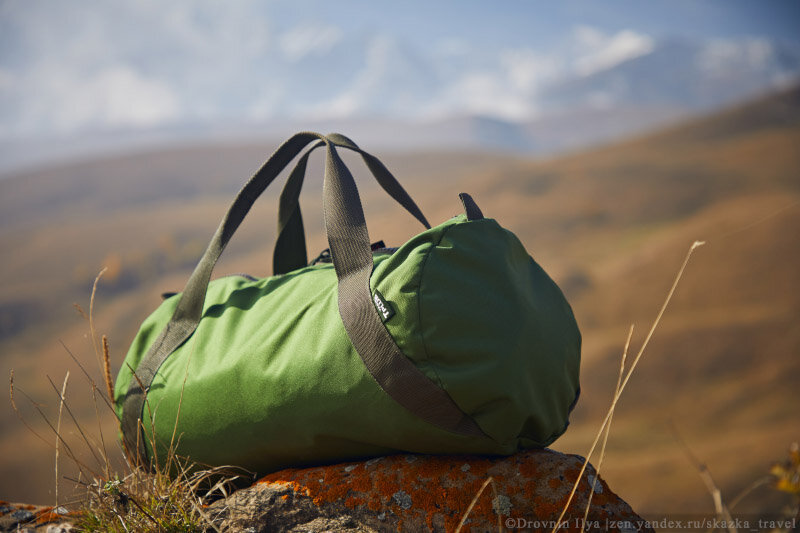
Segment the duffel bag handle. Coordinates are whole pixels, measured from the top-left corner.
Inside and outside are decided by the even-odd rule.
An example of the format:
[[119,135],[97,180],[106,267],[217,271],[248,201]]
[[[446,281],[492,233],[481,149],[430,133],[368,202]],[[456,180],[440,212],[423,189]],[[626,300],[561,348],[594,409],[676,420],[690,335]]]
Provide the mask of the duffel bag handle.
[[281,145],[240,191],[216,231],[203,255],[189,279],[170,320],[156,339],[134,372],[124,400],[121,427],[125,446],[130,457],[139,459],[143,465],[148,463],[141,419],[147,393],[158,370],[168,356],[194,332],[200,320],[207,287],[214,267],[224,248],[257,198],[275,178],[308,143],[321,137],[318,133],[297,133]]
[[[323,212],[328,242],[338,282],[338,305],[340,315],[349,338],[370,373],[386,393],[417,416],[440,428],[464,435],[483,436],[483,432],[471,418],[463,413],[447,393],[422,373],[399,349],[381,321],[372,301],[370,280],[373,264],[370,242],[360,198],[353,177],[339,156],[336,147],[339,143],[351,149],[352,142],[339,135],[324,136],[317,133],[305,132],[296,134],[279,147],[261,168],[242,188],[220,224],[205,252],[189,279],[171,318],[134,372],[124,401],[121,427],[129,454],[137,452],[144,465],[147,461],[141,421],[146,395],[159,368],[170,354],[191,336],[199,324],[212,271],[223,250],[257,198],[275,178],[309,142],[320,139],[327,147],[323,188]],[[372,171],[377,160],[369,156],[365,160]]]
[[[309,155],[318,148],[326,145],[321,140],[303,154],[288,178],[280,196],[278,219],[278,234],[273,255],[273,275],[279,275],[306,266],[308,261],[304,230],[299,202],[299,197],[302,187]],[[384,190],[413,216],[428,230],[431,226],[417,205],[382,162],[370,154],[362,150],[350,139],[340,134],[331,134],[327,137],[338,146],[347,148],[360,154],[373,175]]]

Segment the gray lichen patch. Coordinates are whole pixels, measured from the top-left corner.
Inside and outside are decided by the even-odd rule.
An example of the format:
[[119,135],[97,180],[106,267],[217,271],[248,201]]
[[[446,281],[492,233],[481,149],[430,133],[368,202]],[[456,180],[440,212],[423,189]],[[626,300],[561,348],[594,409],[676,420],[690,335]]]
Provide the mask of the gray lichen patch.
[[393,501],[403,510],[407,510],[411,508],[413,503],[410,495],[401,489],[392,496]]
[[591,474],[587,474],[587,479],[589,486],[593,488],[594,492],[597,494],[603,494],[603,489],[602,485],[597,477]]
[[505,495],[499,494],[492,500],[492,506],[494,511],[497,515],[504,516],[510,516],[511,512],[511,509],[513,506],[509,497]]

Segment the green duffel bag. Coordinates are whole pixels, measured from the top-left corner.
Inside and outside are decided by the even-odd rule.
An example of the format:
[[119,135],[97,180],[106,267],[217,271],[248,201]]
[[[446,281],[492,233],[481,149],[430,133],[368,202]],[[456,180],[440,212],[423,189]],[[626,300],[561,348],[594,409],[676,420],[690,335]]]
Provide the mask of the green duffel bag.
[[[286,467],[333,462],[399,452],[505,454],[550,444],[565,431],[570,413],[579,395],[580,334],[570,307],[559,288],[526,251],[516,236],[483,214],[469,195],[460,194],[465,212],[433,228],[383,165],[344,136],[300,132],[283,144],[241,190],[182,292],[167,299],[145,320],[124,361],[116,382],[115,400],[127,451],[147,463],[163,456],[171,442],[177,454],[202,465],[237,465],[262,474]],[[279,232],[272,277],[258,279],[234,275],[209,282],[215,262],[258,196],[281,171],[311,143],[292,171],[280,199]],[[358,152],[383,188],[427,228],[397,249],[372,249],[354,179],[338,155],[338,147]],[[309,153],[319,146],[326,149],[323,206],[330,260],[307,265],[298,198]]]

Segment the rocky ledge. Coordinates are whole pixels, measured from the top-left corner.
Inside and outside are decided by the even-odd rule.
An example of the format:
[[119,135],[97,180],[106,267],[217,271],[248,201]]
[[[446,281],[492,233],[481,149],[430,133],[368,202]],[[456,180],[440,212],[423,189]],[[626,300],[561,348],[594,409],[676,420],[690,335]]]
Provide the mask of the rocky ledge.
[[[462,527],[463,532],[530,531],[551,531],[559,517],[583,463],[583,458],[547,450],[537,450],[504,457],[398,455],[321,467],[285,470],[266,476],[254,485],[212,505],[208,510],[222,530],[257,532],[366,532],[411,531],[455,532],[471,504],[475,502]],[[600,479],[590,465],[581,481],[559,531],[651,531],[639,516]],[[591,507],[584,523],[584,512],[590,494]],[[478,496],[487,479],[492,480]]]
[[[551,531],[564,507],[583,463],[583,458],[548,450],[534,450],[506,457],[398,455],[332,465],[279,471],[262,478],[256,483],[212,504],[205,510],[220,531],[309,533],[320,532],[356,532],[425,531],[453,533],[461,523],[463,532],[530,531]],[[610,531],[615,532],[652,531],[627,503],[617,496],[589,465],[558,531]],[[0,531],[70,532],[63,509],[16,505],[0,502]],[[584,521],[584,511],[591,496],[591,505]]]

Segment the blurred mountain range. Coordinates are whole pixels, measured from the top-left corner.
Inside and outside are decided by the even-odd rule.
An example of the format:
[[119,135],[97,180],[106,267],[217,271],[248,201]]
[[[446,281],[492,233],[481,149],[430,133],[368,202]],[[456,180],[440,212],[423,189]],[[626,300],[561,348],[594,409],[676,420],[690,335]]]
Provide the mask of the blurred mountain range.
[[[231,113],[203,120],[189,113],[135,127],[99,125],[51,135],[0,136],[0,173],[64,159],[73,159],[109,151],[209,141],[275,140],[299,129],[346,131],[376,147],[447,149],[482,148],[538,155],[574,150],[608,142],[680,120],[694,114],[708,112],[790,85],[800,79],[800,43],[759,38],[697,41],[672,39],[658,40],[626,31],[597,44],[597,49],[570,57],[537,53],[529,49],[483,50],[462,45],[424,49],[390,36],[326,34],[323,27],[310,37],[285,35],[281,43],[283,55],[252,66],[252,79],[241,81],[245,85],[258,84],[259,101],[232,93]],[[23,100],[4,104],[4,122],[25,121]],[[136,79],[113,72],[118,94],[137,89]],[[182,107],[190,108],[197,94],[186,94]],[[584,42],[600,39],[585,28]]]

